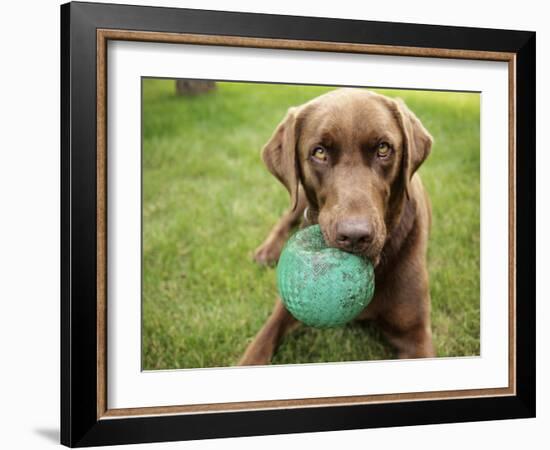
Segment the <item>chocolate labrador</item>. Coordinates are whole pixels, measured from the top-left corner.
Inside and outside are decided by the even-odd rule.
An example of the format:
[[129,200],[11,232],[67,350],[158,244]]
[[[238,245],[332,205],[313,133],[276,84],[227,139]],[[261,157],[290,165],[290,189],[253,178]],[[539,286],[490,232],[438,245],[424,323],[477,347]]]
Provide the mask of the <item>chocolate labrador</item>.
[[[431,215],[429,198],[416,171],[431,151],[432,138],[419,120],[404,103],[366,90],[349,88],[331,91],[300,106],[291,108],[263,149],[262,156],[267,168],[290,192],[291,206],[255,253],[256,262],[274,265],[291,230],[303,218],[303,226],[319,223],[327,245],[364,256],[374,263],[376,286],[374,298],[357,319],[374,319],[397,352],[399,358],[417,358],[434,356],[430,319],[430,298],[426,257]],[[248,347],[239,364],[246,365],[263,365],[269,363],[281,339],[297,322],[278,299],[272,314]]]

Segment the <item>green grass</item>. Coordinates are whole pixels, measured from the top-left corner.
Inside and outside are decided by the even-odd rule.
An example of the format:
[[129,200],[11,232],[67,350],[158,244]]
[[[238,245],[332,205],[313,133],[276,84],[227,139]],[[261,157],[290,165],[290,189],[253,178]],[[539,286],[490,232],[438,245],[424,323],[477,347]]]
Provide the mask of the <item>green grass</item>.
[[[191,98],[175,97],[173,80],[144,79],[143,84],[143,334],[143,368],[149,370],[234,365],[270,313],[276,297],[275,269],[258,267],[252,260],[252,254],[289,203],[287,191],[266,171],[260,159],[260,150],[290,106],[302,103],[331,88],[237,83],[219,83],[216,91]],[[402,97],[436,139],[432,154],[420,170],[433,204],[433,225],[429,248],[429,263],[434,341],[438,356],[479,355],[479,94],[383,90],[386,95]],[[317,330],[302,326],[285,338],[273,362],[279,364],[394,358],[394,351],[384,340],[374,325],[352,324],[339,329]]]

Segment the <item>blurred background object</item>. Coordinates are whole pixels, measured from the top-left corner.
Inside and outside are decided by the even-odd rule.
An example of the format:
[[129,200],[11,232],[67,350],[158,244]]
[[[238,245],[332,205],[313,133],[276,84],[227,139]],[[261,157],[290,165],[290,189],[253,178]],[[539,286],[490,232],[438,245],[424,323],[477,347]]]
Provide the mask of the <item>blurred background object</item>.
[[208,80],[181,79],[180,79],[176,79],[176,94],[184,96],[192,96],[208,92],[216,89],[216,82]]

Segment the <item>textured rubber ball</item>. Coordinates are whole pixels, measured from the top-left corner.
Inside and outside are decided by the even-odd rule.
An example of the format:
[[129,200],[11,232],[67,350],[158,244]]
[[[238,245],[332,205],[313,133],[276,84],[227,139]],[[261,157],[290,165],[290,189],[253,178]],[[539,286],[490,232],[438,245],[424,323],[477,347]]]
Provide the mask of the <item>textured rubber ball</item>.
[[371,262],[361,257],[326,245],[319,224],[297,231],[288,241],[282,251],[277,267],[277,286],[284,305],[295,318],[309,326],[320,328],[338,327],[355,318],[371,302],[374,292],[374,270]]

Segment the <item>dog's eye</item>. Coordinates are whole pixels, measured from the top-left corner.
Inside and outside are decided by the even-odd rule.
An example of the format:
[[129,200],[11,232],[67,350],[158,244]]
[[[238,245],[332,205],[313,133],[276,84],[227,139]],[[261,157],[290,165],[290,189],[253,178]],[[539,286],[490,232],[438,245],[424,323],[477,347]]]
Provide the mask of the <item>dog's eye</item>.
[[391,152],[391,147],[387,142],[383,142],[377,145],[377,156],[381,158],[385,158],[388,157]]
[[316,160],[320,162],[326,162],[328,158],[327,151],[323,147],[319,146],[318,146],[313,149],[312,153],[312,157]]

